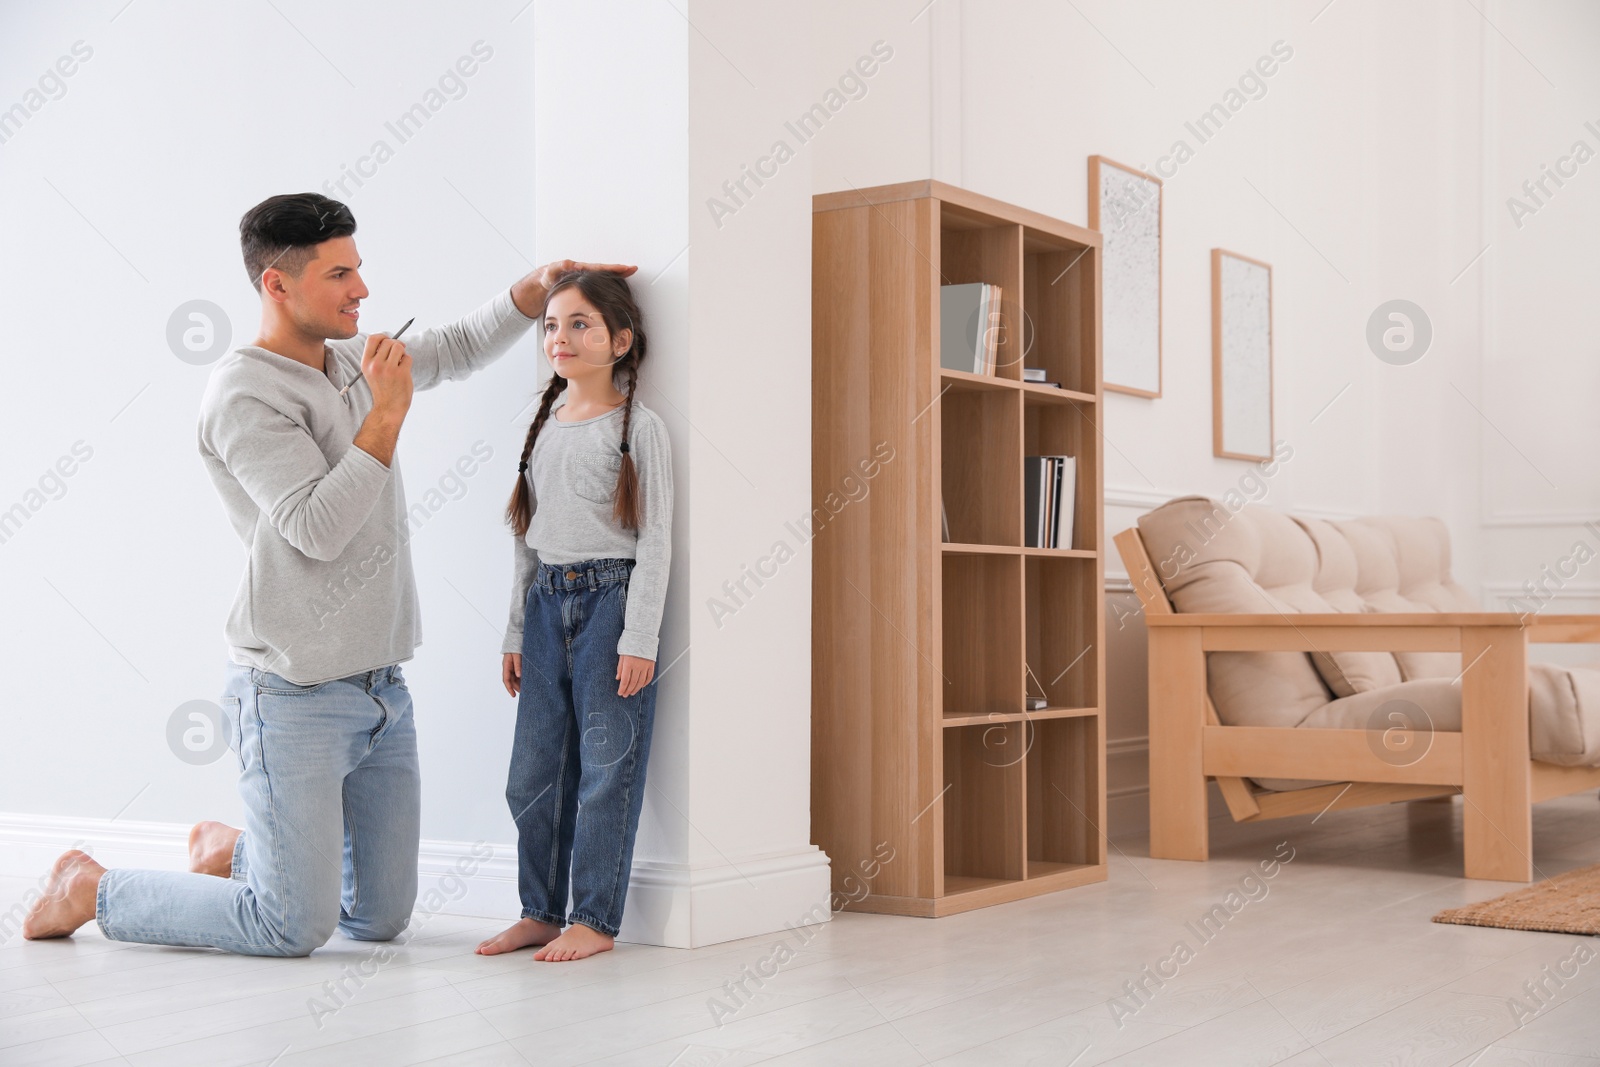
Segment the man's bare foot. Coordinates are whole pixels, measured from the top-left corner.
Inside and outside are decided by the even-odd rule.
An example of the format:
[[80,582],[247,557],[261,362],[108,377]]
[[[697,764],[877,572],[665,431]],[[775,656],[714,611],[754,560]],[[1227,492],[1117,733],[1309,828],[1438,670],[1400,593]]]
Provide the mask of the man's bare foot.
[[523,918],[500,934],[481,943],[476,950],[478,954],[492,955],[511,951],[530,946],[542,946],[561,936],[560,927],[530,918]]
[[188,848],[190,860],[190,870],[195,873],[212,875],[226,879],[232,876],[233,853],[242,830],[214,821],[203,821],[194,825],[189,834]]
[[579,959],[613,949],[615,939],[581,923],[573,923],[561,935],[534,954],[535,960],[552,961],[563,961]]
[[42,896],[34,902],[23,922],[23,936],[30,940],[67,937],[95,917],[98,885],[105,869],[85,853],[74,849],[63,853],[54,864]]

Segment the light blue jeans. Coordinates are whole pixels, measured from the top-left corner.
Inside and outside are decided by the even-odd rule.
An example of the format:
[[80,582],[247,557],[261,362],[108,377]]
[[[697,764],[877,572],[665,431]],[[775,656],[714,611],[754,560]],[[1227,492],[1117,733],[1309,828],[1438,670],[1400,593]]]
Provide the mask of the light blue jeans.
[[154,944],[211,947],[248,955],[303,956],[325,943],[337,929],[358,940],[392,940],[408,926],[417,896],[417,864],[420,830],[420,781],[411,698],[398,664],[312,686],[302,686],[271,673],[229,662],[222,705],[233,724],[233,748],[238,756],[246,822],[234,852],[232,877],[132,869],[108,869],[99,884],[96,919],[106,938]]

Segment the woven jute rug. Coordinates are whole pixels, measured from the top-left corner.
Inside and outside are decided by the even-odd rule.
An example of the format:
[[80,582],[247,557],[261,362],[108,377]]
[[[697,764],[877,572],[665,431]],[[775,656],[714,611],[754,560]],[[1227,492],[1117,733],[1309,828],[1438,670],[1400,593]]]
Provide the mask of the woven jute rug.
[[1486,901],[1442,911],[1433,917],[1434,922],[1523,930],[1592,935],[1600,934],[1600,864],[1577,869]]

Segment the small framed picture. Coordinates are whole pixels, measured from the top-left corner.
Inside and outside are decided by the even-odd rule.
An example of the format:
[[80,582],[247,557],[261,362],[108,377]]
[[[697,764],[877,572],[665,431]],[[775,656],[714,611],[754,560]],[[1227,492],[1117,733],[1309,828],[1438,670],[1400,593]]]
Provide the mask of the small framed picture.
[[1102,233],[1102,375],[1104,389],[1149,398],[1162,396],[1162,182],[1158,177],[1097,155],[1089,157],[1089,227]]
[[1212,253],[1213,440],[1216,457],[1249,460],[1269,460],[1273,453],[1272,270],[1270,264],[1216,247]]

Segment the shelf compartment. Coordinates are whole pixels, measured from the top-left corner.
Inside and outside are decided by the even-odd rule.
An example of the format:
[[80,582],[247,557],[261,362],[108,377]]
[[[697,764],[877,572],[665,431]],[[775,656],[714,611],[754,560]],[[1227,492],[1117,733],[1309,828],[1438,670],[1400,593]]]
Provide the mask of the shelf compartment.
[[1046,368],[1048,379],[1061,382],[1062,388],[1098,396],[1099,369],[1098,298],[1098,256],[1087,253],[1089,247],[1025,226],[1023,244],[1023,301],[1032,343],[1027,345],[1027,365]]
[[942,799],[944,846],[944,894],[978,889],[998,881],[1023,879],[1026,873],[1024,819],[1024,778],[1028,725],[1021,723],[986,723],[943,731],[944,793]]
[[1006,554],[950,554],[942,558],[942,715],[971,716],[1009,715],[1023,710],[1022,663],[1022,620],[1021,557],[1013,552]]
[[1025,662],[1031,673],[1026,679],[1028,696],[1045,696],[1049,707],[1099,708],[1098,665],[1099,616],[1091,611],[1098,568],[1094,560],[1031,556],[1024,558],[1025,611]]
[[[1099,451],[1098,415],[1095,406],[1080,403],[1041,400],[1031,393],[1024,394],[1023,438],[1022,455],[1069,455],[1076,459],[1074,519],[1070,535],[1063,525],[1061,548],[1098,553],[1100,533],[1098,512],[1100,464]],[[1039,546],[1027,546],[1024,551],[1035,552]],[[1023,517],[1019,506],[1018,525],[1022,524]],[[1019,460],[1019,483],[1021,479],[1021,464]]]
[[947,285],[980,282],[1001,286],[999,317],[992,323],[998,331],[994,378],[1017,382],[1022,378],[1023,326],[1022,229],[1021,225],[962,210],[950,205],[940,205],[940,282]]
[[1047,720],[1031,724],[1034,734],[1026,756],[1026,794],[1027,878],[1051,877],[1066,871],[1105,864],[1104,813],[1100,804],[1102,764],[1100,760],[1102,720],[1098,716]]
[[[1020,393],[1015,389],[951,388],[938,400],[940,419],[940,484],[952,543],[1001,545],[1015,548],[1021,544],[1022,475]],[[940,520],[936,513],[934,519],[936,531]]]

